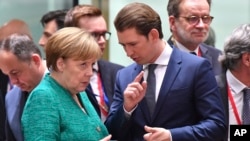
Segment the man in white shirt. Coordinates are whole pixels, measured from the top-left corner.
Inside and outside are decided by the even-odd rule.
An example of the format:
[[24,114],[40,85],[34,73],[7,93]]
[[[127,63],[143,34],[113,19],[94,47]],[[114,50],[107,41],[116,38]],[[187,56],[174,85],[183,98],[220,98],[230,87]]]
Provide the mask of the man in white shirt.
[[[250,107],[249,100],[247,106],[244,102],[250,94],[250,93],[244,94],[246,90],[250,88],[250,39],[249,41],[250,33],[250,24],[243,24],[235,29],[225,42],[224,47],[224,55],[222,59],[222,63],[225,70],[225,79],[220,79],[222,80],[219,86],[224,89],[224,101],[227,105],[226,109],[228,109],[227,114],[228,112],[228,125],[241,125],[250,124],[250,116],[246,119],[243,118],[244,113],[250,113],[249,109]],[[248,109],[245,111],[244,105]]]
[[45,62],[42,58],[41,53],[39,49],[34,42],[28,35],[20,34],[13,34],[8,37],[0,41],[0,68],[4,74],[8,75],[12,84],[15,85],[6,95],[5,101],[6,111],[6,139],[13,141],[23,141],[23,136],[21,128],[21,124],[20,121],[24,106],[26,102],[28,95],[39,83],[43,77],[47,70]]

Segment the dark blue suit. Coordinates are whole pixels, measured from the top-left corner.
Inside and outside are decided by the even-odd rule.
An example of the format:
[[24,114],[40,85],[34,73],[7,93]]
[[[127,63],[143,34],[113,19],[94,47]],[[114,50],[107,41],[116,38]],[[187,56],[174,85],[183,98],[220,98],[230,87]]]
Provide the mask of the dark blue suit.
[[[218,84],[220,91],[223,102],[225,112],[226,116],[226,120],[225,118],[226,122],[228,128],[229,126],[229,113],[228,106],[229,108],[228,93],[228,89],[227,89],[228,87],[226,75],[226,69],[225,72],[220,75],[218,75],[216,76],[216,80]],[[228,136],[228,132],[227,135],[225,137],[224,141],[227,141],[228,139],[227,140]]]
[[174,47],[173,49],[162,84],[154,113],[151,119],[147,106],[145,98],[140,102],[135,110],[129,119],[126,118],[123,108],[123,93],[128,84],[132,82],[142,69],[142,66],[137,64],[133,64],[119,71],[118,71],[116,80],[114,100],[111,106],[108,118],[105,123],[109,131],[112,135],[114,139],[130,141],[139,141],[143,140],[143,135],[145,134],[144,127],[146,125],[154,127],[162,127],[171,131],[173,141],[214,141],[221,140],[225,135],[227,131],[226,129],[225,116],[222,102],[217,84],[210,63],[204,59],[181,51]]
[[0,93],[0,141],[4,141],[5,139],[5,129],[4,131],[5,127],[4,129],[5,125],[4,127],[5,123],[5,108],[3,96],[1,93],[1,90]]
[[222,74],[222,66],[219,60],[218,60],[220,55],[222,55],[222,52],[219,50],[211,46],[207,45],[203,43],[201,45],[200,43],[201,56],[205,58],[210,62],[215,75],[215,76],[218,75]]

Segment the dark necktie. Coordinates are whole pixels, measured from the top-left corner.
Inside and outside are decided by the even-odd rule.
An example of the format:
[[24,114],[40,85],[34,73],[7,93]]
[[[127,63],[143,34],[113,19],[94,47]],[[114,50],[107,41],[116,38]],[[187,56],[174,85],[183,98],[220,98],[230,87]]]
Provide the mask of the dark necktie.
[[194,52],[190,52],[191,54],[196,55],[198,55]]
[[156,84],[156,80],[154,71],[157,65],[158,64],[150,64],[148,67],[148,73],[147,82],[147,86],[146,95],[145,95],[147,103],[151,117],[153,114],[153,113],[155,106],[155,94]]
[[243,109],[242,120],[244,125],[248,124],[249,126],[250,124],[250,89],[244,89],[243,94],[244,94],[243,99]]

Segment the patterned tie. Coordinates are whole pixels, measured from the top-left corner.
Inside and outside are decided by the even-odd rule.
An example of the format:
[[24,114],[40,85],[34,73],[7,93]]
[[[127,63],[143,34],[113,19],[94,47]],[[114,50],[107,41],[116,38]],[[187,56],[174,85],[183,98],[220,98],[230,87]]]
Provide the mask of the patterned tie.
[[104,92],[102,83],[100,73],[98,73],[98,78],[97,76],[98,80],[97,81],[98,85],[98,89],[100,98],[99,105],[101,113],[101,117],[102,121],[105,121],[107,117],[108,113],[108,109],[105,99],[107,99]]
[[154,71],[157,65],[158,64],[150,64],[148,67],[148,73],[147,82],[147,86],[146,95],[145,95],[147,103],[151,117],[153,114],[153,113],[155,106],[156,102],[155,100],[156,80]]
[[242,120],[244,125],[250,125],[250,89],[244,89],[243,92],[244,95],[243,100],[243,109]]

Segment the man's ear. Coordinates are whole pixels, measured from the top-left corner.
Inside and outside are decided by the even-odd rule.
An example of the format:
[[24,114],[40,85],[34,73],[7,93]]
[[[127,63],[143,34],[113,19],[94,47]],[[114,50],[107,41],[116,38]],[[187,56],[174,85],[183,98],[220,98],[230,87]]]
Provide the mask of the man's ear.
[[160,39],[159,38],[159,33],[157,29],[154,28],[150,30],[152,31],[149,32],[149,39],[154,40]]
[[33,61],[36,66],[40,66],[42,62],[41,59],[41,57],[37,54],[32,54],[31,59],[32,57],[32,63]]
[[245,65],[249,67],[250,67],[250,53],[244,53],[242,56],[242,60],[244,64]]
[[173,31],[175,31],[175,17],[173,16],[169,16],[169,24],[171,33]]

